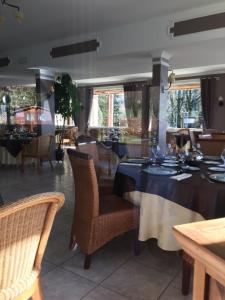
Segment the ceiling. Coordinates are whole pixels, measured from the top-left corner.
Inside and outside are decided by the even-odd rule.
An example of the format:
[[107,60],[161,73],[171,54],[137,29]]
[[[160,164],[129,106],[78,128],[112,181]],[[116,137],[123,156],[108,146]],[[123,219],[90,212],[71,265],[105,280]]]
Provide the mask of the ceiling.
[[[10,0],[12,4],[20,5],[24,13],[25,19],[19,25],[12,16],[12,9],[5,7],[0,9],[0,13],[6,17],[6,21],[0,28],[0,56],[9,56],[13,62],[9,67],[0,69],[0,86],[12,84],[32,84],[35,80],[35,69],[40,68],[46,69],[56,72],[67,72],[71,74],[74,80],[81,84],[90,84],[150,78],[152,68],[152,50],[160,51],[164,50],[171,54],[171,65],[179,76],[192,75],[207,73],[225,72],[225,32],[214,31],[191,35],[171,40],[167,33],[168,27],[174,21],[225,11],[225,4],[223,0],[196,0],[81,0]],[[88,40],[90,36],[99,37],[102,45],[99,52],[72,56],[56,59],[52,59],[49,54],[52,47],[81,41]],[[28,60],[28,64],[19,65],[18,61]]]
[[[15,47],[20,47],[56,39],[63,38],[74,35],[84,34],[88,32],[99,31],[120,26],[126,24],[137,22],[159,16],[185,10],[199,7],[203,5],[211,4],[212,0],[128,0],[46,0],[11,0],[11,3],[20,5],[24,13],[25,19],[20,25],[11,17],[12,11],[9,7],[3,7],[3,15],[7,16],[4,25],[0,27],[0,36],[1,40],[0,47],[0,51],[11,49]],[[214,0],[213,4],[225,2],[220,0]]]

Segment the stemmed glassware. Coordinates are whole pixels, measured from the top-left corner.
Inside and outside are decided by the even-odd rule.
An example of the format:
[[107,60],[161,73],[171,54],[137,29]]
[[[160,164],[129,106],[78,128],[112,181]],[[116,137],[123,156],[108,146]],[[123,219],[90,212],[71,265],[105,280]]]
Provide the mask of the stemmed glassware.
[[180,160],[182,164],[184,164],[186,159],[187,154],[184,150],[180,150],[182,151],[179,151],[178,155]]
[[153,162],[153,163],[157,163],[161,158],[162,160],[163,154],[162,156],[161,150],[159,146],[160,145],[153,145],[151,149],[152,152],[154,157]]

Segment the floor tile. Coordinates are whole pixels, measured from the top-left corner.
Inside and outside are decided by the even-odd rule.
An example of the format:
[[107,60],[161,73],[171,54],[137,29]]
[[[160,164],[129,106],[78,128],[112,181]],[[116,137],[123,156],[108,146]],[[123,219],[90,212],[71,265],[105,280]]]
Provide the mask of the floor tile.
[[46,274],[42,279],[42,284],[43,288],[44,296],[46,300],[63,300],[61,299],[70,300],[78,300],[85,296],[88,292],[92,290],[95,286],[92,282],[86,279],[79,276],[66,271],[58,268]]
[[65,269],[80,275],[89,279],[97,283],[99,283],[110,275],[114,271],[120,266],[124,263],[133,255],[130,250],[130,248],[125,249],[119,244],[117,244],[117,241],[112,241],[97,251],[92,255],[92,259],[91,266],[89,270],[83,270],[84,258],[84,254],[81,252],[73,256],[74,257],[61,266]]
[[51,271],[57,267],[55,264],[51,263],[46,260],[44,260],[42,261],[41,272],[41,276],[43,276],[47,274],[47,273]]
[[135,257],[136,261],[143,264],[148,267],[157,269],[161,272],[166,272],[164,273],[175,275],[181,268],[182,259],[178,252],[172,251],[165,251],[161,249],[157,246],[157,244],[156,240],[151,240],[150,242],[146,242],[144,246],[141,251],[140,255]]
[[108,278],[102,283],[102,286],[118,293],[133,300],[156,300],[161,294],[168,285],[172,279],[171,275],[165,274],[167,273],[162,273],[152,268],[149,268],[131,260],[129,262],[115,272]]
[[84,296],[83,300],[125,300],[129,299],[125,297],[102,287],[99,286],[92,291],[85,297]]

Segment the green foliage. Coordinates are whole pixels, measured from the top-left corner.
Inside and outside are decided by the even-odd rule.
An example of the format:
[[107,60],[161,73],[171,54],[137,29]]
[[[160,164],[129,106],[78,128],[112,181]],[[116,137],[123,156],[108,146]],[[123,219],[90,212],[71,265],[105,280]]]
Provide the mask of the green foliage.
[[121,119],[122,113],[120,109],[121,101],[122,101],[121,96],[122,95],[116,94],[114,96],[114,107],[113,116],[114,126],[120,126],[120,121]]
[[140,91],[131,91],[125,93],[125,98],[126,114],[128,119],[132,118],[136,118],[140,116],[141,112],[142,100],[141,102],[142,96],[142,92]]
[[100,126],[107,126],[108,124],[108,95],[106,94],[100,94],[98,97],[99,111],[99,115],[100,121],[99,119],[100,123],[99,121]]
[[170,91],[168,95],[169,96],[168,107],[168,120],[169,126],[174,127],[180,128],[184,126],[183,121],[183,117],[185,113],[190,117],[195,117],[196,121],[195,125],[196,127],[200,126],[199,121],[201,117],[202,113],[201,101],[200,90],[198,89],[192,89],[188,90],[180,90]]
[[77,89],[70,76],[70,75],[65,73],[58,77],[54,84],[55,98],[55,113],[60,114],[61,114],[65,122],[65,118],[74,117],[72,118],[77,117],[80,112],[82,108],[81,104],[78,99],[77,94]]

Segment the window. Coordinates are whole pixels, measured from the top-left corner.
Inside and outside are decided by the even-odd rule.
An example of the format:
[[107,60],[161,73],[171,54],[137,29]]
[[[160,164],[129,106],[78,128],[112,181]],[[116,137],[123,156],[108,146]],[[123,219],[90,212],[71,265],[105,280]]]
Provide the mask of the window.
[[102,88],[94,89],[94,93],[93,100],[90,117],[89,124],[90,127],[126,127],[127,125],[126,114],[125,110],[124,97],[123,87],[116,87]]
[[167,109],[168,116],[167,118],[169,127],[184,128],[200,128],[202,125],[202,119],[203,121],[202,115],[201,96],[200,83],[184,85],[174,86],[173,89],[169,90],[168,95],[168,111]]

